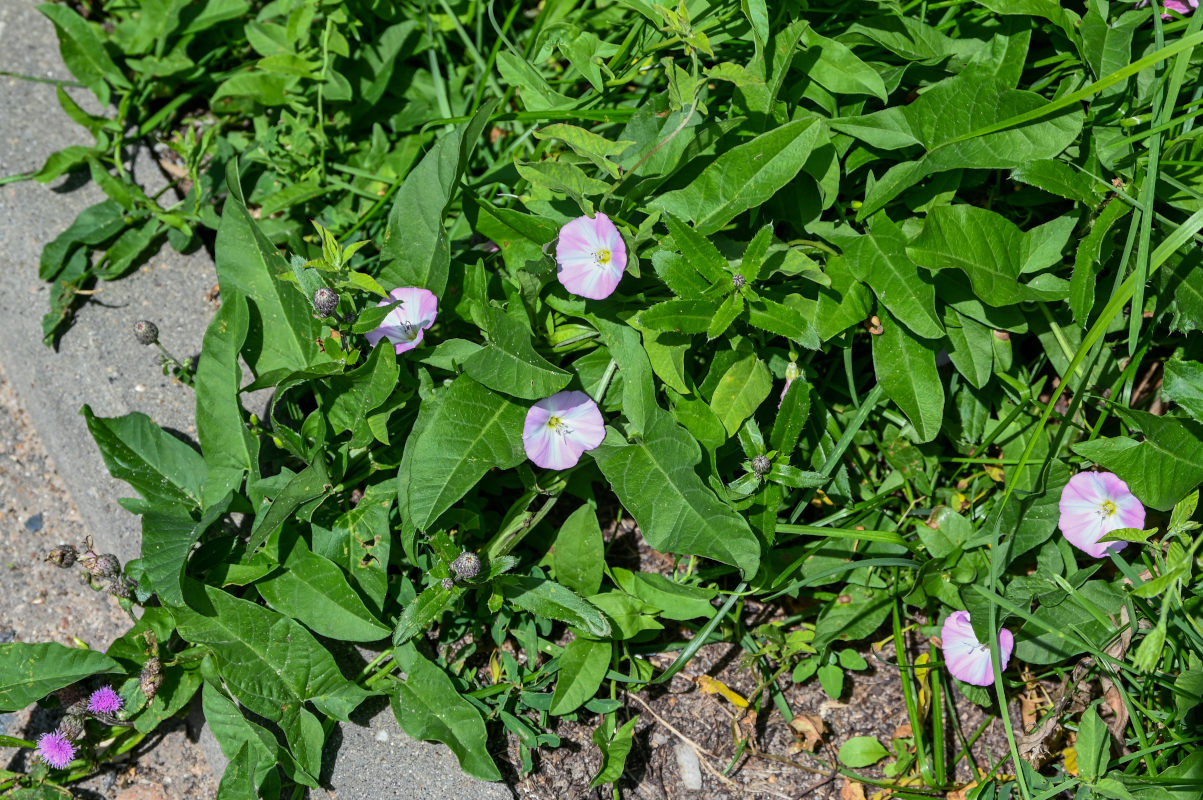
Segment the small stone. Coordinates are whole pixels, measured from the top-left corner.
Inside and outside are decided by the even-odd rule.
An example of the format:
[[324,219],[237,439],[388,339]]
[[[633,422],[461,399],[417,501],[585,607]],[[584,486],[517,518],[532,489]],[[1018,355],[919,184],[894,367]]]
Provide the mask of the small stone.
[[751,464],[754,473],[761,476],[768,474],[772,467],[770,459],[764,455],[758,455],[753,458]]
[[37,532],[43,529],[43,516],[40,512],[30,517],[24,524],[26,531]]
[[134,324],[133,329],[135,338],[140,344],[148,346],[157,342],[159,334],[157,327],[154,323],[148,320],[140,320]]
[[313,297],[313,301],[315,309],[321,316],[326,317],[331,316],[337,308],[339,303],[339,297],[338,293],[331,289],[323,286],[316,290]]
[[388,730],[381,729],[375,736],[375,740],[382,743],[388,742],[389,738]]
[[699,791],[703,788],[702,783],[701,767],[696,752],[693,747],[684,743],[679,743],[674,748],[681,781],[685,789],[691,791]]

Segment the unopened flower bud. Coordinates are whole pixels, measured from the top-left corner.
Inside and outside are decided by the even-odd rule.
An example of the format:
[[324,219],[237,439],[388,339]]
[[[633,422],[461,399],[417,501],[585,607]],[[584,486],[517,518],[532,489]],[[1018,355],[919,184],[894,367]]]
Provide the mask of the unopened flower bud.
[[152,322],[148,320],[140,320],[135,323],[133,327],[134,336],[138,343],[148,346],[157,342],[159,334],[157,326]]
[[76,707],[81,711],[86,708],[89,694],[82,685],[75,683],[57,690],[53,693],[57,698],[64,709],[66,709],[68,714],[72,713],[71,708]]
[[457,581],[471,581],[480,573],[481,565],[480,559],[476,554],[469,551],[463,551],[451,564],[449,568]]
[[69,568],[74,565],[78,557],[78,551],[72,546],[68,544],[60,544],[48,552],[45,560],[62,568]]
[[453,590],[456,583],[450,578],[448,577],[441,580],[441,586],[444,590],[449,591]]
[[141,690],[149,703],[153,699],[162,683],[163,679],[160,660],[156,657],[152,657],[147,660],[140,674],[139,681]]
[[112,595],[119,598],[126,599],[131,598],[131,593],[129,585],[123,576],[113,576],[110,580],[106,587],[107,591]]
[[754,473],[761,476],[768,474],[771,469],[771,461],[766,455],[757,455],[752,460],[751,464]]
[[113,578],[119,575],[121,571],[121,564],[114,554],[101,554],[84,558],[81,562],[86,570],[93,576],[97,578]]
[[59,732],[69,740],[74,741],[80,738],[84,732],[84,717],[73,714],[69,714],[62,719],[59,726]]
[[733,288],[738,289],[743,288],[746,284],[746,279],[743,275],[737,274],[732,277],[731,281]]
[[337,308],[339,303],[339,297],[338,293],[331,289],[323,286],[316,290],[313,297],[313,303],[316,310],[321,316],[326,317],[331,316]]

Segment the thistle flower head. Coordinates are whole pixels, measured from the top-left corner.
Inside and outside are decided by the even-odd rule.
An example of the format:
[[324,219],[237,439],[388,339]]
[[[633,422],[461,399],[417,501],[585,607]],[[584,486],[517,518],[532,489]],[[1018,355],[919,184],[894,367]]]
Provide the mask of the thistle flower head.
[[78,740],[84,734],[84,725],[85,719],[82,715],[70,714],[61,719],[59,731],[64,737],[70,741]]
[[133,330],[134,336],[138,343],[147,346],[151,345],[158,341],[159,332],[157,326],[152,322],[148,320],[140,320],[134,323]]
[[450,569],[454,576],[459,581],[469,581],[475,578],[480,573],[481,565],[480,559],[476,554],[469,551],[464,551],[451,563]]
[[57,730],[51,733],[42,734],[38,739],[36,744],[37,756],[52,768],[59,769],[65,769],[75,756],[75,748],[69,739]]
[[69,568],[74,565],[79,555],[77,549],[68,544],[61,544],[56,547],[51,549],[44,560],[62,568]]
[[124,701],[111,686],[105,685],[93,692],[90,696],[87,709],[90,713],[111,715],[121,710]]
[[771,470],[772,465],[770,459],[766,456],[762,454],[754,457],[751,462],[752,469],[754,473],[760,476],[768,474]]
[[324,286],[316,290],[313,297],[313,303],[316,311],[323,317],[331,316],[337,308],[339,303],[339,294],[332,289]]
[[156,657],[151,657],[145,663],[139,677],[140,687],[148,702],[153,700],[163,680],[160,660]]
[[734,289],[740,289],[744,287],[747,283],[746,279],[743,275],[737,274],[731,277],[732,285]]

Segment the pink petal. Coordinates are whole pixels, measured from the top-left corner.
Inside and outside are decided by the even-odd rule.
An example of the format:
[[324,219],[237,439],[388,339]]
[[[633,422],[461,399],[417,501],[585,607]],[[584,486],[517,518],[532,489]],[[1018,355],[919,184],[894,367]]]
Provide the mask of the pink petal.
[[[965,611],[956,611],[948,617],[943,626],[941,636],[945,661],[950,673],[959,680],[978,686],[988,686],[993,684],[993,672],[989,647],[983,647],[973,632],[969,613]],[[1013,651],[1014,639],[1010,631],[1003,629],[999,637],[1000,665],[1005,671]]]
[[414,349],[423,341],[424,331],[432,326],[437,316],[437,297],[430,291],[416,287],[400,287],[391,291],[388,298],[378,302],[377,306],[387,306],[394,302],[402,303],[389,312],[377,328],[364,334],[367,340],[373,347],[385,338],[393,343],[398,354]]
[[[621,279],[627,264],[626,244],[617,229],[607,216],[599,212],[592,218],[580,217],[565,224],[561,229],[556,247],[557,277],[569,292],[589,299],[603,299],[613,293]],[[603,265],[596,260],[596,252],[603,249],[610,251],[610,261]]]
[[[524,422],[523,443],[526,454],[537,465],[544,468],[560,470],[575,466],[584,452],[598,446],[605,437],[604,421],[595,403],[585,393],[578,391],[563,391],[537,402],[529,409]],[[554,415],[564,422],[568,429],[555,430],[547,424]]]
[[[1124,527],[1144,527],[1144,506],[1131,492],[1125,482],[1112,472],[1082,472],[1073,476],[1062,492],[1059,504],[1059,527],[1065,537],[1071,544],[1095,558],[1105,557],[1108,552],[1118,552],[1127,546],[1125,542],[1099,543],[1100,539],[1106,534]],[[1101,514],[1103,506],[1108,500],[1116,505],[1117,513],[1107,516]]]

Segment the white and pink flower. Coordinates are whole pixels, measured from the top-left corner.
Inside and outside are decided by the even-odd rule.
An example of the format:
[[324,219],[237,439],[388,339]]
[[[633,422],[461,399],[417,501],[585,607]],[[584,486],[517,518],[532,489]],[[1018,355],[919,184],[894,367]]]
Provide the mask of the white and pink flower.
[[562,391],[533,404],[526,416],[523,435],[523,446],[528,457],[539,467],[557,470],[567,469],[576,465],[583,453],[600,445],[605,436],[604,421],[595,402],[582,391]]
[[[993,684],[994,678],[989,644],[981,642],[975,637],[968,611],[956,611],[945,620],[941,634],[943,653],[948,670],[957,679],[976,686],[988,686]],[[1000,631],[998,642],[1000,666],[1005,671],[1014,648],[1014,635],[1005,628]]]
[[561,228],[556,246],[557,276],[560,282],[569,292],[590,299],[603,299],[612,294],[623,276],[627,262],[626,245],[615,225],[604,213],[597,212],[593,218],[582,216],[567,223]]
[[395,289],[389,293],[389,298],[379,302],[377,306],[385,306],[395,302],[401,302],[398,306],[388,313],[379,326],[365,335],[368,342],[373,346],[386,339],[394,345],[397,355],[416,348],[423,339],[424,332],[432,326],[437,316],[438,298],[431,292],[425,289],[413,287],[404,287]]
[[1121,541],[1102,543],[1098,541],[1105,535],[1121,528],[1143,528],[1145,520],[1145,508],[1131,492],[1125,482],[1111,472],[1082,472],[1073,476],[1062,491],[1059,506],[1060,513],[1059,526],[1064,536],[1072,545],[1096,558],[1104,557],[1109,551],[1116,552],[1124,548],[1127,544]]

